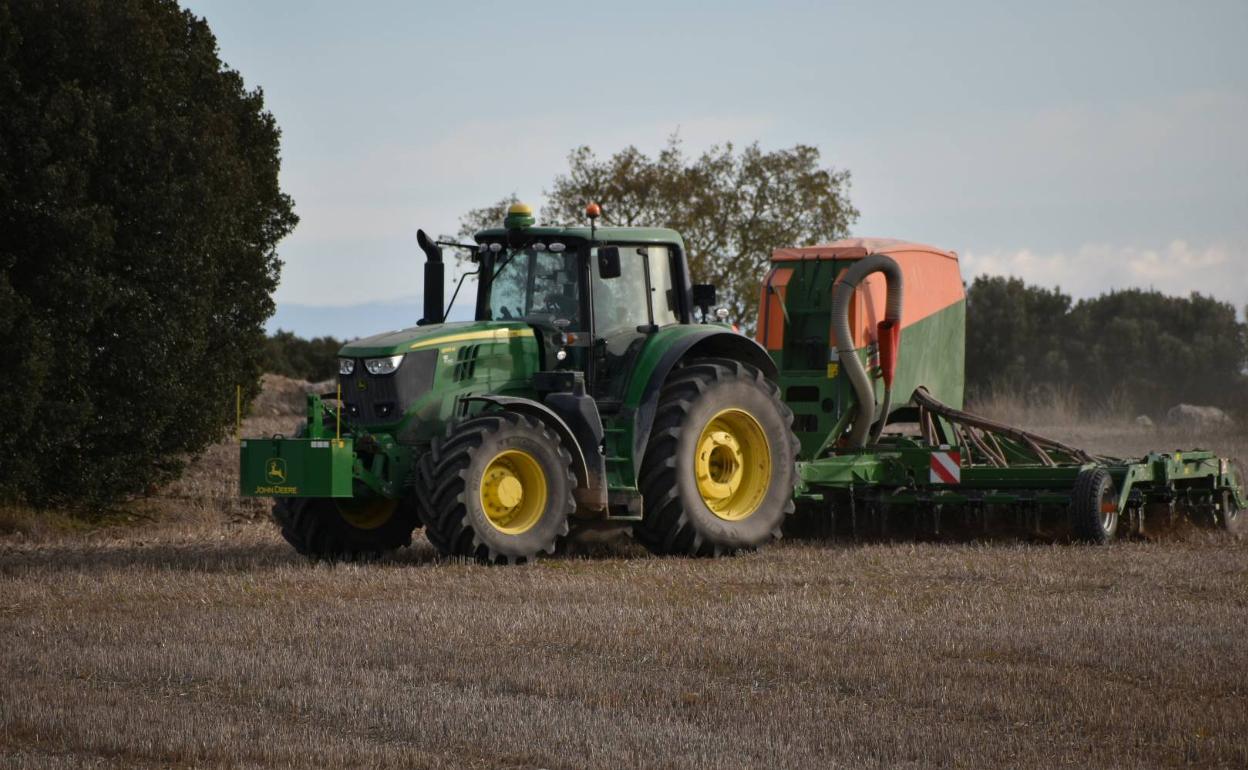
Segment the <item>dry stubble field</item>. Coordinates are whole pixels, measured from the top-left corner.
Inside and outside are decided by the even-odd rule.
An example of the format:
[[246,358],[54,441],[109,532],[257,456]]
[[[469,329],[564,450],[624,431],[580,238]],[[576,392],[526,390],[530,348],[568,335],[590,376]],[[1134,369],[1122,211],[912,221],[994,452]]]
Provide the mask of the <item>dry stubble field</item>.
[[[1026,544],[794,543],[719,562],[648,558],[625,543],[515,569],[439,563],[424,542],[373,565],[311,565],[294,556],[256,510],[231,498],[231,446],[214,449],[189,478],[140,507],[140,521],[106,528],[55,526],[8,511],[0,539],[0,766],[475,767],[1151,766],[1175,764],[1248,767],[1248,543],[1202,532],[1099,548]],[[1192,443],[1192,438],[1108,425],[1055,424],[1047,432],[1098,450],[1122,452]],[[1205,441],[1217,450],[1248,458],[1244,436],[1230,434]],[[285,429],[289,416],[253,419],[255,432]]]

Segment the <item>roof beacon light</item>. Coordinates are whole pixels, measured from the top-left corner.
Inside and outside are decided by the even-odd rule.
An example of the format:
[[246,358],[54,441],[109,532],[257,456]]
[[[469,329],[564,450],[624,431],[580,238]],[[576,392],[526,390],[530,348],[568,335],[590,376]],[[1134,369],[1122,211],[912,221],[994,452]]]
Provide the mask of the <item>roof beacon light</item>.
[[585,208],[585,213],[590,223],[591,241],[596,240],[596,220],[601,214],[601,209],[598,203],[590,201]]
[[509,230],[518,229],[523,229],[531,227],[535,224],[535,220],[532,207],[524,203],[518,202],[512,204],[508,210],[504,222],[504,227]]

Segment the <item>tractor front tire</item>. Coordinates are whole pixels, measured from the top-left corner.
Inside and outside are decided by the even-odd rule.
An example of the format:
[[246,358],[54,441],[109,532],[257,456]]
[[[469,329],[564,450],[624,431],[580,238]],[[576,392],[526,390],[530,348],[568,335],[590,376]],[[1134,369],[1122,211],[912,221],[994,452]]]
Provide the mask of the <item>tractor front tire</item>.
[[639,474],[639,485],[643,500],[643,520],[634,527],[634,538],[656,554],[716,556],[754,548],[780,537],[784,518],[794,511],[793,492],[798,442],[792,430],[793,414],[779,398],[779,389],[756,368],[740,362],[722,359],[702,359],[675,371],[661,391],[655,419]]
[[329,498],[277,498],[272,509],[273,516],[281,528],[282,535],[299,553],[314,559],[351,561],[375,558],[383,553],[410,545],[412,532],[418,524],[417,510],[413,500],[389,500],[379,499],[362,502]]
[[445,439],[434,443],[418,465],[416,484],[428,540],[442,555],[468,558],[487,563],[524,563],[543,553],[552,554],[569,531],[569,518],[575,511],[572,459],[558,437],[540,420],[501,411],[479,416],[451,426]]
[[1089,468],[1080,472],[1076,479],[1070,509],[1070,520],[1072,536],[1078,541],[1095,544],[1105,544],[1113,540],[1117,533],[1120,518],[1117,506],[1117,493],[1109,474],[1104,468]]

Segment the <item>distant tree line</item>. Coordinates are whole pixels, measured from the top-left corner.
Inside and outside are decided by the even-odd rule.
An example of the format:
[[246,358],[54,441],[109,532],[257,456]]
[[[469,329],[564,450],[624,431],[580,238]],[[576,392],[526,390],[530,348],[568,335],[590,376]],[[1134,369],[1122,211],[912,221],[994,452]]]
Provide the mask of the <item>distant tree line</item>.
[[337,377],[337,354],[344,342],[329,336],[304,339],[291,332],[280,330],[268,337],[265,343],[263,358],[265,371],[293,378],[317,382]]
[[1070,393],[1087,408],[1112,403],[1156,417],[1179,402],[1214,405],[1239,411],[1248,406],[1248,325],[1238,322],[1234,306],[1197,293],[1187,297],[1168,296],[1157,291],[1123,290],[1076,302],[1059,290],[1031,286],[1016,278],[980,276],[968,287],[967,352],[967,386],[971,398],[1002,389],[1027,396],[1054,389]]

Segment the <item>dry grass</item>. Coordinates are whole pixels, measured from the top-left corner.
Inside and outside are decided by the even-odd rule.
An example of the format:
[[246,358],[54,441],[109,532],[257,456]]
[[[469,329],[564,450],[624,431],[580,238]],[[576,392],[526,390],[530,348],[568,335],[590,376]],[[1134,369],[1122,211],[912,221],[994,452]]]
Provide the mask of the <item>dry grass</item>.
[[[785,544],[754,555],[715,561],[647,558],[629,544],[601,547],[594,558],[565,558],[505,569],[437,562],[424,541],[379,564],[329,567],[297,559],[255,510],[234,500],[234,449],[224,444],[172,491],[150,501],[143,526],[27,525],[0,538],[0,766],[485,767],[1034,766],[1248,766],[1248,543],[1202,532],[1162,543],[1124,543],[1108,548],[1021,545]],[[1139,453],[1159,439],[1135,429],[1068,423],[1030,426],[1072,440],[1086,434],[1093,450]],[[1213,446],[1245,457],[1243,438],[1227,436]],[[280,416],[248,432],[289,431]]]
[[[0,504],[0,536],[20,541],[39,542],[62,535],[117,536],[136,526],[143,526],[145,538],[157,532],[167,535],[214,534],[223,523],[262,522],[268,519],[269,501],[239,497],[238,448],[232,437],[212,446],[191,463],[183,477],[163,489],[153,490],[150,495],[126,501],[116,509],[99,514],[36,512],[17,506]],[[305,414],[305,389],[309,387],[321,391],[327,388],[275,375],[264,375],[265,388],[240,432],[245,436],[292,435]]]
[[1118,408],[1103,408],[1090,413],[1068,394],[1050,393],[1047,398],[1027,403],[1014,394],[994,394],[978,402],[967,405],[970,411],[1099,453],[1124,457],[1136,457],[1151,451],[1206,449],[1244,462],[1248,460],[1248,430],[1238,428],[1198,431],[1184,427],[1177,428],[1162,423],[1150,428],[1141,427],[1135,423],[1129,412]]
[[517,570],[435,563],[423,544],[379,565],[327,567],[302,563],[260,526],[242,525],[216,540],[45,544],[2,552],[0,765],[26,767],[43,765],[481,767],[1029,765],[1130,766],[1194,763],[1233,766],[1248,765],[1248,650],[1248,550],[1244,543],[1203,536],[1166,544],[1126,544],[1107,549],[1033,546],[788,545],[720,562],[616,557],[549,561]]

